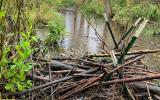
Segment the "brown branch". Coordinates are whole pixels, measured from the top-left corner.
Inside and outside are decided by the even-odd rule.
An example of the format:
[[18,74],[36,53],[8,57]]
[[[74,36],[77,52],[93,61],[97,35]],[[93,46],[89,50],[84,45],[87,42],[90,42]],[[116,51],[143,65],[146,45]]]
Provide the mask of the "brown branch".
[[[160,49],[156,49],[154,50],[142,50],[138,51],[128,52],[127,55],[138,54],[145,54],[152,53],[156,53],[160,51]],[[87,55],[87,57],[109,57],[111,55],[107,54],[89,54],[91,55]],[[120,56],[122,54],[120,53],[115,53],[116,56]]]
[[155,79],[160,79],[160,74],[158,74],[154,75],[146,76],[133,78],[119,79],[105,82],[102,83],[105,85],[119,84],[126,83],[135,82],[139,81],[143,81]]
[[101,74],[100,76],[89,79],[88,82],[84,83],[85,84],[80,85],[74,89],[68,92],[59,98],[57,99],[59,100],[63,100],[71,95],[81,91],[83,90],[88,86],[98,81],[102,78],[104,74]]

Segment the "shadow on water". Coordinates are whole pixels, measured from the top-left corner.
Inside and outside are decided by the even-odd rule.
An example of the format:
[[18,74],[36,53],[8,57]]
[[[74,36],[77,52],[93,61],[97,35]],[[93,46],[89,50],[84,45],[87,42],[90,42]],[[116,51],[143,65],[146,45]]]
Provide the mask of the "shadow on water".
[[[80,52],[81,53],[89,52],[91,53],[95,53],[102,52],[102,48],[104,44],[101,43],[95,34],[95,32],[93,28],[88,24],[86,18],[81,14],[78,12],[66,11],[63,13],[65,17],[65,23],[66,31],[71,33],[60,42],[59,43],[58,48],[56,51],[56,55],[61,54],[59,53],[64,53],[66,54],[72,50],[76,50]],[[106,44],[110,46],[112,49],[114,46],[114,45],[109,32],[107,28],[106,30],[105,23],[105,22],[103,18],[98,18],[92,17],[94,18],[89,19],[92,24],[97,30],[101,37],[105,40]],[[134,48],[131,50],[140,50],[149,49],[158,48],[154,45],[153,44],[152,46],[150,42],[159,43],[160,45],[160,41],[159,37],[155,37],[151,35],[146,35],[142,33],[140,37],[136,43]],[[149,54],[145,59],[146,62],[151,66],[155,66],[160,69],[160,53],[156,53],[158,54]],[[117,41],[119,40],[123,32],[122,32],[121,28],[114,23],[112,23],[111,26],[112,26],[112,30],[115,36]]]

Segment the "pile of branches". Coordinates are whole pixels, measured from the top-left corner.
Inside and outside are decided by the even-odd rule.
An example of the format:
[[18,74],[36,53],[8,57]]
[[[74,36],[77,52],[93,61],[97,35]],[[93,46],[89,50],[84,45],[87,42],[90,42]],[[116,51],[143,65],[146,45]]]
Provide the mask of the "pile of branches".
[[160,49],[152,50],[146,50],[130,52],[129,51],[148,21],[148,20],[144,19],[142,23],[130,40],[128,44],[125,40],[129,34],[131,34],[136,28],[139,22],[141,22],[141,18],[138,19],[129,30],[122,38],[117,44],[117,42],[112,32],[107,17],[106,20],[106,24],[110,31],[113,41],[115,45],[115,48],[109,50],[108,46],[102,41],[104,41],[95,29],[97,37],[104,43],[106,54],[91,54],[85,53],[79,57],[71,56],[73,57],[58,57],[47,59],[40,57],[32,57],[32,58],[36,64],[34,67],[32,72],[28,73],[27,77],[33,80],[33,87],[25,90],[19,93],[10,93],[2,94],[2,97],[9,97],[13,96],[18,99],[23,99],[25,98],[37,100],[45,99],[50,100],[63,100],[67,99],[71,100],[78,99],[85,99],[83,100],[89,99],[102,100],[111,99],[115,100],[118,99],[131,99],[135,100],[142,99],[160,99],[160,87],[154,83],[160,78],[160,74],[157,72],[149,69],[149,67],[144,63],[142,59],[144,58],[146,54],[151,53],[157,53]]
[[[46,60],[41,58],[33,58],[36,62],[40,63],[34,67],[34,71],[26,76],[34,81],[34,85],[31,89],[25,90],[20,93],[13,93],[3,94],[6,96],[14,96],[17,98],[21,98],[26,97],[39,100],[40,99],[50,99],[54,100],[73,99],[112,99],[131,98],[135,100],[138,100],[142,98],[159,98],[160,92],[160,87],[159,87],[153,83],[156,81],[156,79],[160,79],[160,74],[157,72],[149,70],[147,66],[142,60],[145,56],[145,54],[150,53],[155,53],[159,51],[159,49],[155,50],[148,50],[129,52],[125,58],[123,64],[118,64],[116,68],[109,54],[100,54],[92,55],[85,53],[82,57],[76,58],[72,57],[57,57]],[[116,52],[115,56],[119,56],[121,54]],[[155,81],[151,81],[154,79]]]

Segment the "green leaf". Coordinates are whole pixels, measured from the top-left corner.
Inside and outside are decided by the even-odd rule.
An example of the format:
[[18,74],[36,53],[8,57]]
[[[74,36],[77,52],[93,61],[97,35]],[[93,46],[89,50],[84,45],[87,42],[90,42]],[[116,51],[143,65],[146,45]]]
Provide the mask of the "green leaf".
[[28,39],[27,35],[23,32],[19,33],[26,39]]
[[19,83],[17,83],[18,89],[20,91],[24,90],[25,89],[24,85],[23,85]]
[[19,75],[18,76],[20,80],[21,81],[25,81],[25,77],[24,72],[21,71]]
[[19,56],[23,57],[23,52],[21,50],[21,46],[19,45],[17,45],[16,48],[17,51]]
[[32,84],[31,80],[28,80],[27,83],[28,86],[32,86]]
[[31,70],[33,66],[29,64],[25,67],[25,71],[30,71]]
[[[8,52],[10,51],[10,47],[4,47],[4,49],[2,59],[0,63],[0,67],[3,68],[2,72],[0,74],[0,80],[3,76],[3,78],[9,82],[10,83],[6,83],[5,87],[7,91],[8,90],[13,92],[17,91],[21,91],[25,89],[26,88],[30,88],[31,84],[32,86],[31,82],[26,80],[26,73],[27,73],[31,70],[32,66],[30,63],[26,62],[26,60],[31,54],[34,49],[31,48],[30,44],[33,40],[37,40],[36,39],[35,35],[34,37],[29,36],[31,35],[29,31],[28,33],[21,33],[22,38],[20,38],[20,44],[15,45],[15,47],[11,48],[16,50],[16,54],[13,60],[8,59]],[[12,63],[11,65],[7,63]]]
[[13,72],[9,70],[9,72],[8,70],[5,74],[4,72],[4,76],[7,80],[8,79],[14,76],[14,73]]
[[0,13],[0,17],[4,17],[5,16],[5,12],[1,11]]
[[14,84],[12,83],[7,83],[5,86],[6,91],[7,90],[12,90],[10,89],[14,88]]
[[0,73],[0,81],[2,77],[2,73]]
[[10,69],[11,67],[11,70],[14,70],[16,67],[16,65],[11,65]]
[[35,41],[38,42],[38,41],[36,36],[32,36],[34,37],[30,37]]
[[20,43],[23,49],[25,49],[29,47],[30,46],[30,42],[28,41],[20,41]]
[[17,77],[13,77],[11,80],[12,82],[16,84],[18,81],[19,83],[19,79]]

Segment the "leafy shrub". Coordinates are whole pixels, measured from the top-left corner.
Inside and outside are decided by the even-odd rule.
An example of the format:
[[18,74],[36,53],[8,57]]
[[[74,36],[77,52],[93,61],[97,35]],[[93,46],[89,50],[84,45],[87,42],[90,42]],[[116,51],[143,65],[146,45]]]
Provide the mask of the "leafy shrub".
[[64,36],[65,36],[65,34],[64,29],[65,31],[64,20],[63,15],[59,14],[61,13],[55,12],[54,13],[54,20],[52,20],[52,21],[48,23],[48,28],[50,32],[49,38],[47,39],[47,43],[55,42],[60,39]]
[[133,0],[123,0],[120,2],[113,0],[111,0],[112,8],[112,9],[114,13],[115,14],[114,19],[115,20],[121,23],[125,23],[124,24],[128,22],[130,22],[134,19],[138,17],[148,18],[148,19],[156,21],[160,21],[160,9],[158,8],[158,4],[154,4],[149,1],[145,0],[147,1],[141,1],[137,3]]
[[31,42],[35,41],[36,39],[36,37],[30,37],[30,32],[25,33],[21,33],[22,37],[20,39],[19,44],[17,44],[14,46],[8,47],[4,47],[3,55],[1,60],[0,63],[0,67],[1,71],[0,76],[0,80],[5,80],[5,89],[13,92],[17,91],[21,91],[25,89],[30,87],[32,85],[30,80],[27,80],[26,78],[26,74],[31,70],[32,66],[32,64],[28,62],[27,61],[27,60],[30,56],[32,53],[33,49],[31,47]]
[[81,11],[82,9],[85,13],[89,13],[92,14],[90,13],[96,14],[102,16],[104,11],[104,7],[103,0],[102,1],[100,0],[90,0],[90,1],[85,3],[82,5],[81,5],[80,9],[81,7]]
[[62,2],[62,7],[70,7],[75,5],[76,0],[61,0]]

